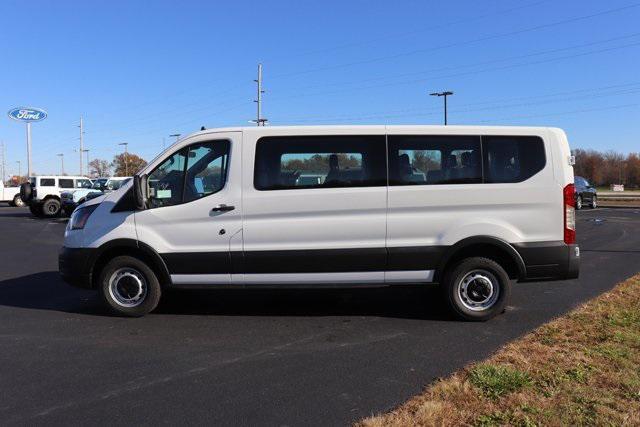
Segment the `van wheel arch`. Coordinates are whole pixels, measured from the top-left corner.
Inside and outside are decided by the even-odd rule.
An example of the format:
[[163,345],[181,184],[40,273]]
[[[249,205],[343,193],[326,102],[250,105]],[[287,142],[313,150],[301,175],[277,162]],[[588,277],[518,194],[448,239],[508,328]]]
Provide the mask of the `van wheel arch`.
[[109,261],[118,256],[126,255],[138,259],[146,264],[156,275],[162,287],[170,285],[171,281],[170,275],[167,267],[160,255],[151,247],[141,242],[131,239],[118,239],[99,247],[94,257],[91,270],[91,288],[95,289],[102,269],[106,266]]
[[464,239],[452,246],[445,254],[441,260],[435,273],[434,281],[438,282],[442,280],[447,270],[465,258],[476,257],[482,257],[490,259],[500,264],[507,273],[510,279],[517,280],[523,279],[526,275],[526,268],[523,259],[513,246],[501,239],[488,236],[480,236]]

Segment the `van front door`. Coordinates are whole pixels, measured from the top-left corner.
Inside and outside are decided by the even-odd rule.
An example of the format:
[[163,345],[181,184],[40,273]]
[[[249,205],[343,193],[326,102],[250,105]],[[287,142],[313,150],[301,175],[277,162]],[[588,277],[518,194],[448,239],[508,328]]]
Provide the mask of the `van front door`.
[[148,209],[135,212],[136,229],[139,241],[150,246],[158,252],[166,263],[174,285],[230,283],[231,279],[230,243],[237,239],[239,251],[241,243],[241,146],[241,132],[200,135],[183,143],[178,150],[164,160],[148,175],[150,191]]
[[293,135],[263,135],[258,139],[252,135],[245,135],[243,156],[246,166],[243,177],[243,201],[244,283],[313,284],[367,283],[383,282],[386,259],[385,239],[386,229],[386,169],[384,128],[377,128],[370,131],[338,135],[299,134]]

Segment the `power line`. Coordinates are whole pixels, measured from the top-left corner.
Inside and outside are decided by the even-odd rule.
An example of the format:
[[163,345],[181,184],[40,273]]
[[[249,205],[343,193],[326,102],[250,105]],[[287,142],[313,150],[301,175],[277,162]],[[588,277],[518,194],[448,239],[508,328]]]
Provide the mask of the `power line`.
[[623,11],[640,6],[640,3],[635,3],[626,6],[604,10],[596,13],[560,20],[545,24],[538,25],[504,33],[499,33],[468,40],[440,45],[427,48],[416,49],[411,51],[359,61],[333,65],[333,66],[322,67],[277,75],[271,77],[274,79],[329,70],[349,67],[358,65],[362,65],[385,61],[407,56],[439,50],[501,38],[516,35],[580,21]]
[[[460,65],[435,68],[408,73],[397,74],[389,76],[384,76],[333,83],[323,83],[321,87],[334,86],[340,86],[351,85],[355,83],[364,83],[420,75],[442,71],[453,70],[457,70],[465,68],[471,68],[479,66],[522,59],[555,53],[608,43],[615,41],[623,40],[640,36],[640,32],[636,32],[621,36],[558,48],[538,51],[522,55],[500,58],[492,60],[465,64]],[[320,85],[308,85],[293,88],[293,92],[299,92],[318,87]],[[276,100],[280,98],[275,97]]]
[[376,85],[370,85],[338,90],[307,93],[303,93],[282,97],[273,97],[274,100],[288,99],[295,98],[314,97],[322,95],[335,94],[355,91],[375,89],[383,87],[388,87],[427,82],[438,79],[442,79],[472,75],[494,71],[498,71],[532,65],[537,65],[561,60],[568,59],[601,53],[613,51],[625,48],[639,46],[640,42],[636,42],[618,46],[589,51],[577,54],[568,55],[536,61],[531,61],[517,64],[463,72],[423,78],[387,83]]
[[[610,93],[600,93],[571,97],[557,100],[557,96],[568,92],[531,97],[514,98],[511,100],[533,99],[537,99],[542,97],[549,98],[556,96],[556,99],[550,99],[534,102],[511,104],[505,102],[510,100],[498,100],[464,104],[452,111],[458,114],[462,114],[470,112],[486,111],[500,109],[540,105],[552,103],[565,102],[587,99],[593,99],[607,97],[640,93],[640,87],[637,88],[625,89]],[[360,116],[336,116],[326,119],[315,117],[289,120],[288,123],[320,122],[343,121],[356,121],[370,119],[390,119],[408,117],[434,116],[439,114],[440,106],[427,109],[414,110],[414,114],[390,114],[383,112],[376,114]],[[469,108],[464,108],[469,106],[490,104],[491,103],[501,103],[493,107]],[[597,89],[605,89],[609,87],[615,87],[621,85],[612,85]],[[587,89],[582,89],[574,92],[582,92]],[[397,111],[401,113],[408,110],[399,110]]]
[[304,56],[321,54],[333,51],[368,45],[395,38],[404,38],[409,36],[428,32],[460,24],[483,20],[491,16],[507,14],[516,11],[549,2],[549,0],[542,0],[490,13],[482,14],[475,14],[473,17],[446,22],[441,24],[407,32],[388,35],[387,36],[374,38],[364,41],[349,43],[342,45],[296,53],[288,55],[282,55],[270,58],[271,60],[279,58],[294,58]]

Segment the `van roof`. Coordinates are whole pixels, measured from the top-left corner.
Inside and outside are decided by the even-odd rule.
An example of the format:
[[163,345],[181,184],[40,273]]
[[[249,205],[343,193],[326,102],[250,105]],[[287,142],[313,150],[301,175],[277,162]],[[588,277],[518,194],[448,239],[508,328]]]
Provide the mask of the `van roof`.
[[379,131],[384,130],[391,131],[436,132],[442,134],[449,134],[476,133],[480,132],[487,133],[495,132],[501,134],[505,134],[511,132],[518,134],[522,134],[531,133],[535,134],[552,130],[558,130],[560,129],[549,127],[502,126],[444,125],[318,125],[316,126],[263,126],[265,127],[249,126],[212,128],[192,133],[180,139],[206,134],[224,132],[276,133],[277,132],[289,133],[317,131],[325,132],[349,130],[370,131]]

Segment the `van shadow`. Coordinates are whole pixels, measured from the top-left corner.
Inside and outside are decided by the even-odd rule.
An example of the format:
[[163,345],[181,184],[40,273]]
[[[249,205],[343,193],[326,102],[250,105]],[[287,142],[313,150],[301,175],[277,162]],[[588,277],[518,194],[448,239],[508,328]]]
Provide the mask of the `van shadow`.
[[62,281],[57,271],[48,271],[28,275],[21,277],[0,281],[0,305],[27,309],[50,310],[71,313],[98,315],[107,315],[108,313],[101,305],[96,296],[95,292],[71,287]]
[[[173,290],[166,290],[159,306],[152,315],[200,315],[253,316],[375,316],[381,317],[445,321],[453,319],[444,306],[438,289],[433,286],[419,287],[400,287],[345,289],[277,289]],[[57,271],[48,271],[11,279],[0,281],[0,305],[27,309],[48,310],[98,316],[111,316],[102,305],[96,292],[72,287],[62,281]]]

